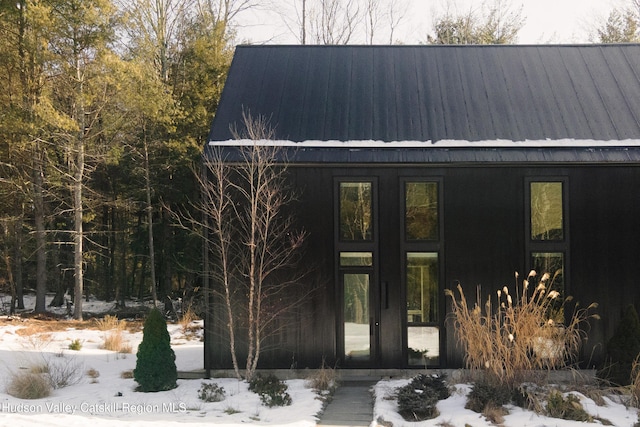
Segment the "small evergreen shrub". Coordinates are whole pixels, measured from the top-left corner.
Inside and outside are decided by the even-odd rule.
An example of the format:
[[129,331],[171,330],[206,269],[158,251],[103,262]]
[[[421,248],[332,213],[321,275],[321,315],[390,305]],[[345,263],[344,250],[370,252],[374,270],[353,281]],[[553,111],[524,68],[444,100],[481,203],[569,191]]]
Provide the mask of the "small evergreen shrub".
[[249,382],[249,390],[259,395],[263,404],[269,407],[280,406],[291,406],[292,400],[287,391],[288,387],[284,382],[278,379],[275,375],[271,374],[264,377],[258,374]]
[[508,387],[500,385],[494,385],[484,381],[480,381],[475,383],[470,393],[469,392],[467,403],[465,407],[476,412],[481,413],[488,407],[501,407],[511,402],[514,394],[513,390]]
[[167,328],[166,322],[159,310],[153,309],[149,314],[145,322],[143,330],[143,338],[138,348],[136,367],[134,370],[134,379],[139,385],[139,391],[148,392],[166,391],[177,387],[177,369],[175,363],[175,354],[170,345],[170,338]]
[[224,400],[226,395],[224,388],[219,386],[215,383],[208,383],[202,382],[201,387],[198,391],[198,396],[200,400],[207,402],[219,402]]
[[640,320],[637,312],[634,306],[630,304],[625,309],[622,315],[620,322],[611,338],[607,344],[607,366],[598,371],[598,377],[618,385],[628,385],[633,379],[631,374],[634,361],[640,352]]
[[68,345],[69,350],[79,351],[82,347],[82,343],[79,339],[75,339]]
[[428,375],[420,374],[412,379],[409,384],[398,389],[396,393],[400,415],[407,421],[420,421],[436,417],[438,414],[436,407],[438,401],[448,398],[450,394],[449,390],[445,382],[446,376],[442,375]]
[[550,393],[547,402],[547,413],[550,417],[585,422],[592,422],[593,420],[591,416],[583,409],[578,397],[572,394],[568,394],[566,398],[559,391],[555,390]]

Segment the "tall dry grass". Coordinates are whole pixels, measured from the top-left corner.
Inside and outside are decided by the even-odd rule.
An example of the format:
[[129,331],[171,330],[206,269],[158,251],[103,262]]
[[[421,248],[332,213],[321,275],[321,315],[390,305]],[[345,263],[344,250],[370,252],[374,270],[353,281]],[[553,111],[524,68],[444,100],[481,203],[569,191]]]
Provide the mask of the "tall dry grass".
[[531,379],[531,373],[536,370],[562,367],[574,361],[577,355],[585,333],[581,326],[590,318],[597,318],[597,314],[591,314],[591,310],[598,306],[594,303],[583,309],[576,307],[565,323],[560,323],[555,320],[559,313],[564,317],[565,304],[572,298],[568,297],[559,303],[560,293],[551,289],[552,281],[549,274],[544,274],[534,289],[529,289],[530,282],[537,274],[532,270],[519,287],[516,273],[515,295],[510,294],[508,287],[498,290],[495,297],[489,297],[483,305],[481,298],[481,293],[478,287],[475,304],[470,306],[461,286],[458,284],[457,295],[451,290],[446,290],[446,295],[452,299],[452,314],[454,321],[456,338],[465,351],[465,362],[468,369],[482,372],[486,381],[497,386],[505,386],[514,389],[523,382]]
[[640,408],[640,353],[634,361],[632,365],[631,375],[630,382],[630,386],[631,402],[634,407]]
[[126,320],[118,320],[117,316],[109,315],[105,315],[103,318],[95,320],[96,325],[99,330],[104,332],[108,331],[115,330],[123,331],[126,327]]
[[199,319],[196,313],[191,304],[188,304],[180,316],[178,321],[181,326],[183,333],[188,333],[191,323]]
[[126,328],[127,324],[125,320],[120,320],[115,316],[107,315],[100,319],[96,319],[96,325],[100,331],[105,332],[103,345],[101,347],[104,349],[121,353],[131,353],[132,349],[130,344],[123,339],[123,332]]
[[48,379],[41,374],[29,372],[17,372],[12,374],[6,387],[7,394],[20,399],[39,399],[47,397],[51,394],[52,388]]

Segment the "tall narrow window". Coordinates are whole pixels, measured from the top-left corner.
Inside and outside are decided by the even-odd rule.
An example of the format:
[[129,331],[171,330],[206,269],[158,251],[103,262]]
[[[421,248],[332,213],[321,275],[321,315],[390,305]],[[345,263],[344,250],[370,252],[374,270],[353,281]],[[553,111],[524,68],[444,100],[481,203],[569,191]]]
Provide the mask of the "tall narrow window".
[[407,311],[409,323],[417,323],[436,322],[438,318],[438,258],[437,253],[431,253],[409,252],[407,255]]
[[560,293],[560,297],[554,300],[549,309],[548,317],[561,324],[564,320],[563,302],[566,295],[565,292],[564,273],[565,269],[564,253],[560,252],[533,252],[531,256],[532,269],[539,273],[537,279],[539,280],[545,274],[549,275],[547,282],[547,292],[554,290]]
[[560,241],[564,239],[564,231],[563,186],[563,182],[530,182],[530,189],[531,239],[535,241]]
[[347,273],[343,275],[344,297],[344,348],[346,360],[361,361],[369,360],[371,350],[369,293],[370,289],[370,275],[365,273]]
[[439,232],[438,217],[438,184],[435,182],[407,182],[405,189],[405,227],[406,239],[411,241],[422,240],[437,240]]
[[339,219],[340,223],[339,232],[340,241],[368,241],[372,240],[373,229],[372,206],[372,184],[369,182],[340,182]]
[[403,182],[404,198],[404,270],[404,281],[406,293],[406,304],[407,362],[409,366],[423,367],[440,365],[440,286],[439,259],[441,224],[440,226],[439,180],[407,180]]
[[406,257],[407,315],[407,326],[408,359],[409,365],[422,366],[437,364],[439,359],[439,329],[437,325],[439,318],[439,300],[438,254],[431,252],[407,252]]
[[569,239],[567,197],[567,179],[562,177],[551,179],[533,179],[528,181],[528,205],[529,211],[527,249],[530,263],[529,268],[538,272],[535,281],[540,280],[545,274],[549,276],[546,283],[547,291],[555,290],[559,292],[560,296],[549,309],[548,316],[558,322],[564,322],[564,314],[562,308],[562,301],[566,295],[568,282],[567,259],[569,255]]

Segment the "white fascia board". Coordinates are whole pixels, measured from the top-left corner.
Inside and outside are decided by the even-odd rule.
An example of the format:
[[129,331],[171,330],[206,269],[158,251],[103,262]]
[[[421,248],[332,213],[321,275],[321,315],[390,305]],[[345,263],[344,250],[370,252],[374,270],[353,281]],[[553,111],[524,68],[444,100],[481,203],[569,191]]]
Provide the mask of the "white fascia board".
[[332,140],[328,141],[311,140],[299,142],[284,140],[257,140],[239,139],[241,140],[210,141],[209,146],[231,147],[254,146],[252,145],[265,146],[308,148],[330,148],[361,149],[365,148],[380,149],[421,148],[421,149],[438,148],[476,148],[480,149],[493,148],[593,148],[617,147],[624,148],[640,147],[640,140],[633,139],[604,141],[600,140],[574,139],[544,140],[527,140],[521,141],[499,140],[468,141],[462,140],[416,141],[394,141],[390,142],[367,140],[341,141]]

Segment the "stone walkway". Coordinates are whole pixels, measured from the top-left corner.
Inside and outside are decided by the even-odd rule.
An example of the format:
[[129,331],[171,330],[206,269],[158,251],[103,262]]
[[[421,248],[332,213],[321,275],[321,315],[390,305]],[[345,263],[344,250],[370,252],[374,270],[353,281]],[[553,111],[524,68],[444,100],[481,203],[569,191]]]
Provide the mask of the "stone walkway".
[[373,401],[372,388],[375,382],[360,380],[343,381],[335,392],[331,401],[326,407],[322,414],[318,423],[319,426],[341,426],[366,427],[370,426],[373,420]]

